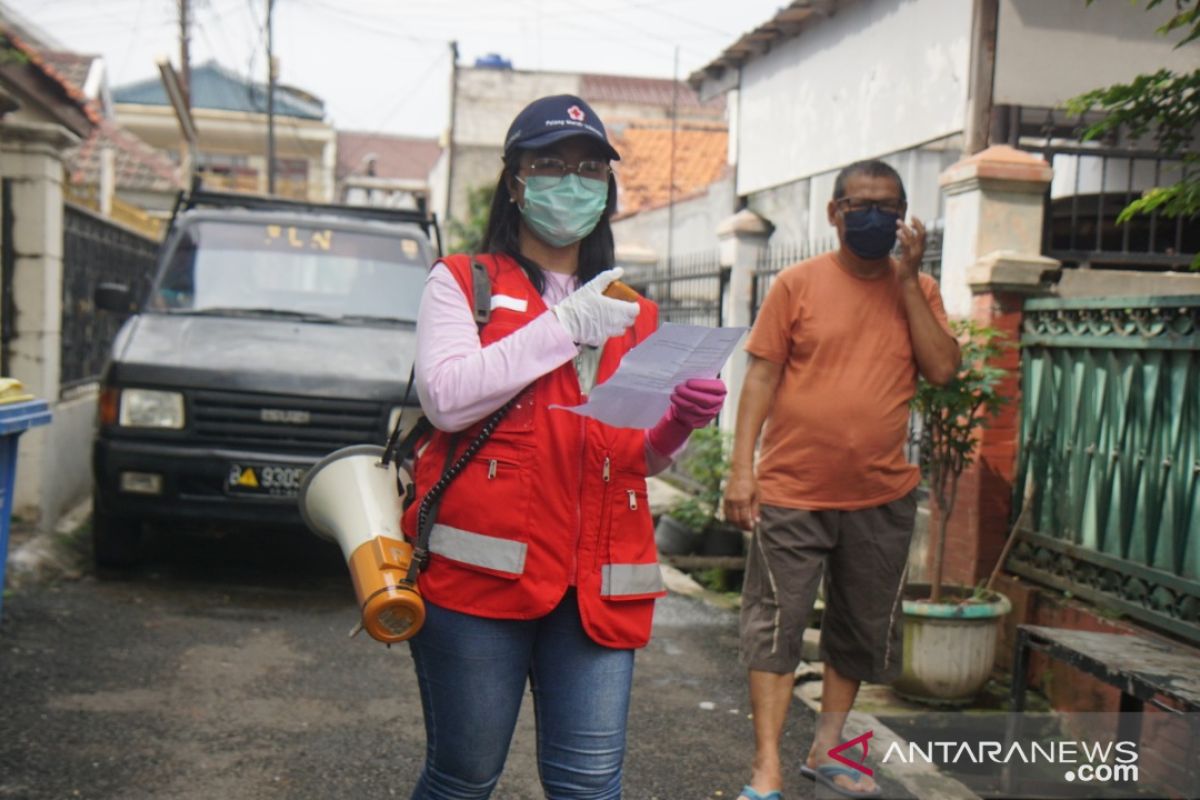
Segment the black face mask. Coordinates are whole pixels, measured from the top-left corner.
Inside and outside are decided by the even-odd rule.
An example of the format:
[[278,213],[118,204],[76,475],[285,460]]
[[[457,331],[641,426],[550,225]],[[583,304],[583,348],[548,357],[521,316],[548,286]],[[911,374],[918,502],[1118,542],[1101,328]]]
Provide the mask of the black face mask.
[[897,235],[896,224],[900,218],[898,214],[881,211],[876,205],[864,210],[849,211],[844,213],[844,243],[855,255],[866,260],[877,260],[886,257],[894,247]]

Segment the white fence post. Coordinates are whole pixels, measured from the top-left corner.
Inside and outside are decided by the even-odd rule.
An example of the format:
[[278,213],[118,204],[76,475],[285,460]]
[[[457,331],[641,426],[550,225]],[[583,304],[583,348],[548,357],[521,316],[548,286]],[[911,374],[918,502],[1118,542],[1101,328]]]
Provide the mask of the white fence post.
[[[726,327],[749,326],[752,321],[754,298],[754,274],[773,227],[767,220],[747,208],[722,221],[717,230],[720,266],[732,269],[722,302],[722,318]],[[722,373],[729,392],[720,420],[721,429],[730,432],[734,430],[738,403],[748,360],[740,345],[731,356]]]
[[16,255],[12,278],[16,318],[12,321],[16,335],[9,353],[9,377],[19,378],[29,392],[48,402],[54,413],[54,424],[29,431],[19,439],[18,478],[13,500],[13,514],[51,526],[62,507],[63,462],[77,466],[90,479],[87,451],[90,441],[91,414],[87,418],[86,438],[74,441],[62,440],[63,423],[60,413],[60,379],[62,320],[64,150],[79,143],[79,138],[58,124],[31,122],[4,122],[0,139],[0,177],[12,180],[13,242]]

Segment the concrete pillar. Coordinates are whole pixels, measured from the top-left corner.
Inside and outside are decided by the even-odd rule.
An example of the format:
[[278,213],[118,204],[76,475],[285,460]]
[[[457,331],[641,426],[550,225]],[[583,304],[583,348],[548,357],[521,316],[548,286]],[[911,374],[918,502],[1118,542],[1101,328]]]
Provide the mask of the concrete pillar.
[[1012,345],[994,364],[1009,371],[999,390],[1009,401],[998,417],[980,432],[975,464],[960,477],[958,500],[947,534],[945,581],[970,586],[988,577],[1009,533],[1018,442],[1021,398],[1019,341],[1023,303],[1027,297],[1048,294],[1060,268],[1060,262],[1040,255],[1044,191],[1053,172],[1046,161],[1006,146],[994,146],[949,167],[940,180],[948,196],[942,271],[942,290],[952,317],[969,318],[979,325],[996,329]]
[[1026,254],[1040,254],[1045,193],[1052,175],[1051,166],[1041,158],[1005,145],[996,145],[949,166],[940,179],[945,201],[941,288],[947,311],[951,317],[964,318],[971,314],[972,304],[968,272],[981,258],[990,253],[1003,250]]
[[[9,349],[9,376],[19,379],[32,394],[49,402],[53,411],[60,400],[62,323],[64,150],[78,143],[79,138],[56,124],[5,122],[0,128],[0,176],[11,181],[15,256],[13,279],[16,336]],[[25,432],[19,441],[18,478],[14,496],[14,514],[38,520],[52,515],[57,465],[54,454],[57,429],[54,424]],[[86,452],[66,455],[86,461]]]
[[[719,243],[719,260],[722,268],[730,268],[730,277],[723,299],[722,318],[726,327],[749,327],[752,323],[753,308],[754,276],[761,255],[773,230],[771,223],[749,209],[743,209],[722,222],[716,230]],[[740,346],[732,354],[722,374],[727,384],[729,393],[720,418],[720,428],[730,432],[734,430],[737,414],[737,408],[747,364],[747,356]]]

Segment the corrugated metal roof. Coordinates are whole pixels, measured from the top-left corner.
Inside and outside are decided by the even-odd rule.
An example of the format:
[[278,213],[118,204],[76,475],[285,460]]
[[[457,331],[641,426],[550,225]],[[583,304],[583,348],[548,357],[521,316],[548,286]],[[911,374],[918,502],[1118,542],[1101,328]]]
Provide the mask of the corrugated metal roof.
[[[191,103],[193,108],[265,114],[267,109],[267,86],[250,81],[212,61],[191,69]],[[282,116],[319,120],[324,119],[324,107],[311,95],[303,96],[285,87],[275,86],[275,113]],[[116,103],[143,105],[170,105],[165,90],[157,77],[114,89],[113,98]]]

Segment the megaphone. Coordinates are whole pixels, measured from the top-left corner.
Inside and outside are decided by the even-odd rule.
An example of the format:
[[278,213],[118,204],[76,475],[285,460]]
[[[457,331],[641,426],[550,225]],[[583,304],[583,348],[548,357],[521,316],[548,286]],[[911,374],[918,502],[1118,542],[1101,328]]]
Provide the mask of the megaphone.
[[339,545],[349,567],[360,609],[362,626],[373,638],[389,644],[406,640],[418,632],[425,619],[424,603],[414,582],[408,579],[414,549],[404,539],[399,527],[403,509],[399,491],[397,465],[383,463],[384,448],[373,445],[355,445],[342,448],[326,456],[308,471],[299,489],[299,508],[304,521],[314,533]]

